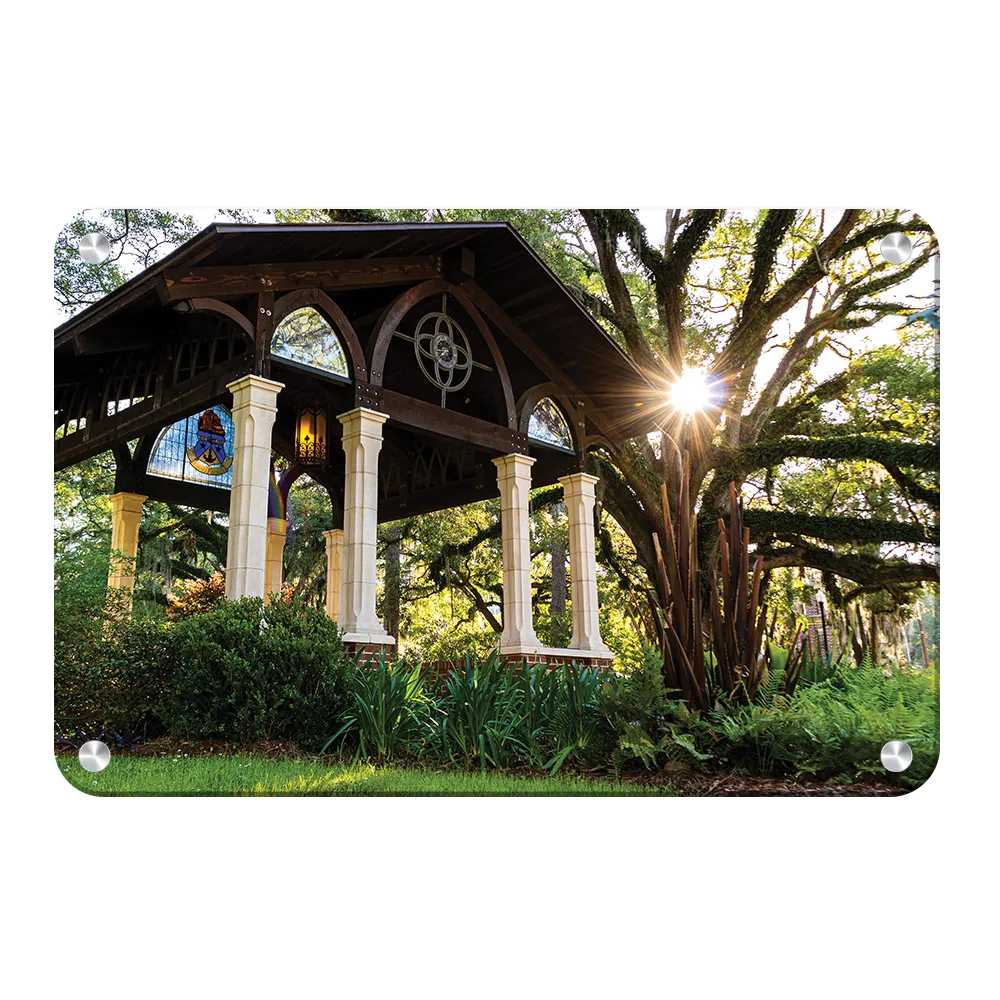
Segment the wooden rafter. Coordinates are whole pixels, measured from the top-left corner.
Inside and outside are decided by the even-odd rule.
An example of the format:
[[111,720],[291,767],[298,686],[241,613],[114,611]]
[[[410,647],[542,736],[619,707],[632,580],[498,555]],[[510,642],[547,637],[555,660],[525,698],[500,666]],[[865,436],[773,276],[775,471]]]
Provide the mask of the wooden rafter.
[[268,292],[288,291],[300,288],[319,287],[341,290],[418,282],[439,276],[441,266],[440,257],[431,255],[400,258],[373,258],[298,262],[282,264],[241,265],[168,269],[161,273],[166,299],[171,300],[185,299],[193,296],[214,298]]

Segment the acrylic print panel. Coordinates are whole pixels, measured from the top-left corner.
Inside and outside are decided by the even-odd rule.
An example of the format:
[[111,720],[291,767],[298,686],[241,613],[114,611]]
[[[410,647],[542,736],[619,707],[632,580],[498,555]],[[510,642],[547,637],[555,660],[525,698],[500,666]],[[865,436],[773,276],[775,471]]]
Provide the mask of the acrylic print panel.
[[201,483],[227,489],[231,486],[235,438],[232,416],[227,406],[216,405],[169,426],[159,436],[153,448],[147,468],[150,475]]

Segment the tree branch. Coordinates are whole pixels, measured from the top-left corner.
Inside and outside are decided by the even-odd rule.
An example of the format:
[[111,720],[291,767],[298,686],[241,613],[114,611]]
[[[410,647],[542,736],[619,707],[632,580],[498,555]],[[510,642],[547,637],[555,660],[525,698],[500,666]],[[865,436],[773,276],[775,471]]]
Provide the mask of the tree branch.
[[934,488],[925,486],[912,477],[903,472],[895,463],[888,462],[882,463],[892,477],[905,493],[914,499],[939,509],[940,505],[940,491]]
[[631,297],[617,262],[617,240],[622,230],[617,226],[610,224],[609,213],[597,210],[581,209],[581,213],[589,229],[597,250],[603,278],[614,310],[620,321],[616,324],[623,334],[629,351],[634,361],[642,367],[654,370],[660,366],[637,319]]
[[882,438],[854,435],[841,437],[821,438],[791,437],[734,449],[714,448],[708,458],[709,468],[731,471],[736,475],[774,466],[789,458],[803,458],[837,460],[869,460],[888,467],[888,463],[914,468],[937,470],[940,460],[940,448],[938,444],[902,442]]
[[725,348],[716,359],[712,369],[714,376],[728,379],[740,371],[755,352],[760,350],[769,329],[778,318],[789,309],[817,282],[825,276],[828,262],[847,240],[851,230],[863,213],[858,209],[846,210],[832,231],[781,286],[766,300],[750,311],[745,309]]
[[771,511],[751,508],[744,511],[744,522],[751,530],[751,537],[758,538],[768,535],[793,534],[817,539],[833,544],[876,544],[888,541],[937,545],[939,541],[939,531],[935,528],[925,528],[922,524],[854,517],[805,515],[782,511]]
[[667,332],[667,363],[672,375],[679,375],[683,369],[684,345],[683,307],[686,293],[685,280],[695,257],[707,240],[713,227],[722,216],[722,210],[697,210],[691,213],[690,221],[678,235],[672,227],[669,233],[670,243],[665,262],[655,277],[655,290],[660,320]]
[[797,540],[794,544],[775,548],[771,547],[757,550],[764,556],[764,569],[794,566],[806,566],[851,580],[865,587],[892,590],[895,586],[926,582],[940,582],[939,566],[935,563],[918,563],[903,559],[886,560],[878,557],[849,553],[838,553]]

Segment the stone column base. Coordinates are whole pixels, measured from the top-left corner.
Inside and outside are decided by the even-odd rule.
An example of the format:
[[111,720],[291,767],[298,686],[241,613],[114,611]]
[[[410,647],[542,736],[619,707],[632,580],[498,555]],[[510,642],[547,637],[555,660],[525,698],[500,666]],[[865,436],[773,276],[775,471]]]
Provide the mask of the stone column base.
[[374,635],[367,633],[345,633],[342,637],[345,649],[349,656],[362,658],[366,660],[370,657],[377,659],[383,653],[388,657],[394,652],[395,640],[391,635]]
[[562,649],[532,646],[533,647],[500,647],[500,657],[509,663],[543,664],[551,666],[574,663],[579,666],[594,667],[608,667],[614,662],[615,654],[607,649],[596,650]]

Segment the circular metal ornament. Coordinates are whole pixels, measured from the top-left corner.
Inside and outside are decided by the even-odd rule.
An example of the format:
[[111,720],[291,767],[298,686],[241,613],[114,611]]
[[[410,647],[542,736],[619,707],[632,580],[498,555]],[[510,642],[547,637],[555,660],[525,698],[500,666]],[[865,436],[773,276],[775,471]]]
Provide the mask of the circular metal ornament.
[[79,242],[78,249],[81,256],[87,263],[99,265],[109,256],[111,248],[108,240],[103,234],[91,232],[83,236]]
[[111,756],[110,750],[106,744],[98,740],[91,740],[82,745],[78,753],[79,762],[84,769],[90,772],[98,772],[102,770],[109,764]]
[[903,772],[911,765],[913,755],[911,749],[907,743],[902,741],[891,741],[884,745],[881,751],[881,762],[886,769],[892,772]]
[[414,335],[414,350],[420,369],[428,380],[445,392],[454,392],[464,387],[470,379],[473,364],[470,345],[465,333],[455,319],[442,312],[431,312],[422,317],[418,323]]
[[432,341],[432,352],[438,365],[447,370],[454,369],[458,360],[458,353],[455,345],[448,335],[436,332]]
[[898,232],[889,234],[880,243],[880,253],[887,262],[894,264],[904,263],[910,256],[912,251],[912,242],[906,234]]

